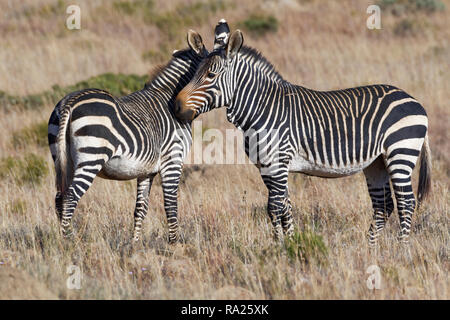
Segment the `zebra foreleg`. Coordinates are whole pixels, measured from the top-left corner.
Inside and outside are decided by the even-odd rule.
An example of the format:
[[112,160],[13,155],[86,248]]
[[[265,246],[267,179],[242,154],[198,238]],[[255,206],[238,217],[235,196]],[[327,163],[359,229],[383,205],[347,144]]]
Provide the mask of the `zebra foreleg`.
[[138,178],[137,183],[137,193],[136,204],[134,214],[134,225],[133,238],[133,242],[139,241],[141,234],[143,221],[145,218],[148,210],[149,196],[152,184],[155,174],[152,174],[151,176],[144,178]]
[[285,236],[290,237],[293,235],[294,229],[293,221],[292,216],[292,207],[289,196],[285,196],[283,206],[282,212],[281,219],[282,228]]
[[287,193],[287,182],[288,172],[287,168],[281,168],[277,167],[275,168],[261,168],[261,174],[264,182],[269,191],[268,198],[268,214],[273,226],[273,235],[276,241],[283,239],[283,231],[288,234],[292,233],[293,229],[292,225],[291,208],[290,202]]
[[389,181],[389,175],[383,160],[382,157],[378,157],[369,167],[364,170],[369,194],[372,202],[373,212],[373,220],[369,228],[368,235],[368,242],[371,247],[375,246],[380,232],[384,229],[385,225],[393,210],[394,206]]
[[178,242],[180,240],[179,229],[177,214],[177,202],[178,190],[181,174],[181,164],[180,167],[175,169],[168,170],[161,174],[164,199],[164,204],[168,225],[168,240],[169,244],[173,244]]

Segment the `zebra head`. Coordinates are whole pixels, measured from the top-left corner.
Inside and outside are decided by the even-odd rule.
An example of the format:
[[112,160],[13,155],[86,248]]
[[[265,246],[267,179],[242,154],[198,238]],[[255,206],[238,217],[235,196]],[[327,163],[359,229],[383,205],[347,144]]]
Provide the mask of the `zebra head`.
[[214,49],[202,62],[193,78],[181,91],[178,95],[175,104],[175,114],[178,119],[185,121],[192,120],[202,113],[207,112],[213,109],[229,105],[232,99],[235,85],[235,77],[238,53],[243,43],[243,36],[240,30],[235,31],[230,35],[222,28],[218,28],[221,22],[216,28],[216,37]]

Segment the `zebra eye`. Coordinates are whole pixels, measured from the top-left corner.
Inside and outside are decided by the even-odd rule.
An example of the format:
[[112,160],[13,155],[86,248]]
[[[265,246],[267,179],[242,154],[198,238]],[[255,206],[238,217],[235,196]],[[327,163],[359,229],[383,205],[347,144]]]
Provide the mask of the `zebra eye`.
[[213,78],[217,75],[215,73],[211,72],[210,71],[207,75],[208,78]]

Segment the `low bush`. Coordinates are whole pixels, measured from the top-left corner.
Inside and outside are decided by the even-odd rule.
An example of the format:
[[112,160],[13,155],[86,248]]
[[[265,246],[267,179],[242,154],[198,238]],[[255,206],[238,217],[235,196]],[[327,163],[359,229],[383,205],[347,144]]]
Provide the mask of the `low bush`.
[[297,259],[305,263],[310,263],[314,261],[320,264],[326,263],[328,253],[328,249],[321,235],[319,235],[314,232],[309,230],[306,230],[302,232],[295,231],[292,238],[285,240],[285,247],[288,257],[293,260]]
[[433,12],[445,10],[445,4],[440,0],[380,0],[379,4],[382,10],[385,10],[395,15],[401,15],[405,13],[420,12],[433,13]]
[[393,31],[396,36],[401,36],[401,37],[413,35],[417,33],[418,29],[418,27],[414,20],[410,19],[402,19],[394,25],[394,27]]
[[245,29],[254,35],[258,36],[262,36],[269,32],[276,32],[278,29],[278,21],[275,17],[271,15],[259,14],[253,14],[245,20],[239,24]]
[[48,141],[47,137],[48,133],[48,125],[46,121],[41,122],[37,123],[30,126],[14,132],[12,135],[12,143],[15,148],[23,148],[33,144],[40,147],[44,147],[48,146]]
[[16,157],[9,156],[0,160],[0,178],[4,179],[9,177],[14,180],[17,184],[21,185],[26,184],[35,185],[39,185],[44,177],[48,174],[48,168],[45,160],[41,157],[31,153],[27,153],[23,159]]
[[133,74],[126,75],[122,74],[105,73],[88,79],[69,86],[62,87],[58,85],[54,85],[51,90],[45,91],[39,94],[28,95],[24,96],[14,96],[0,90],[0,109],[6,112],[13,110],[36,110],[47,104],[55,104],[68,93],[88,88],[96,88],[105,90],[116,96],[123,96],[142,89],[148,79],[148,75],[141,76]]

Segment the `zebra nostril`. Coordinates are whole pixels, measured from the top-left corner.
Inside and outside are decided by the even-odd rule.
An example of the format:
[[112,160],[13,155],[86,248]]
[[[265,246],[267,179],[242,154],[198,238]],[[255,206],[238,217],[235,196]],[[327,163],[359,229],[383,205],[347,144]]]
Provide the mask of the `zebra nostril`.
[[176,114],[180,113],[181,109],[181,105],[182,105],[181,101],[178,99],[176,99],[175,103],[174,110]]

